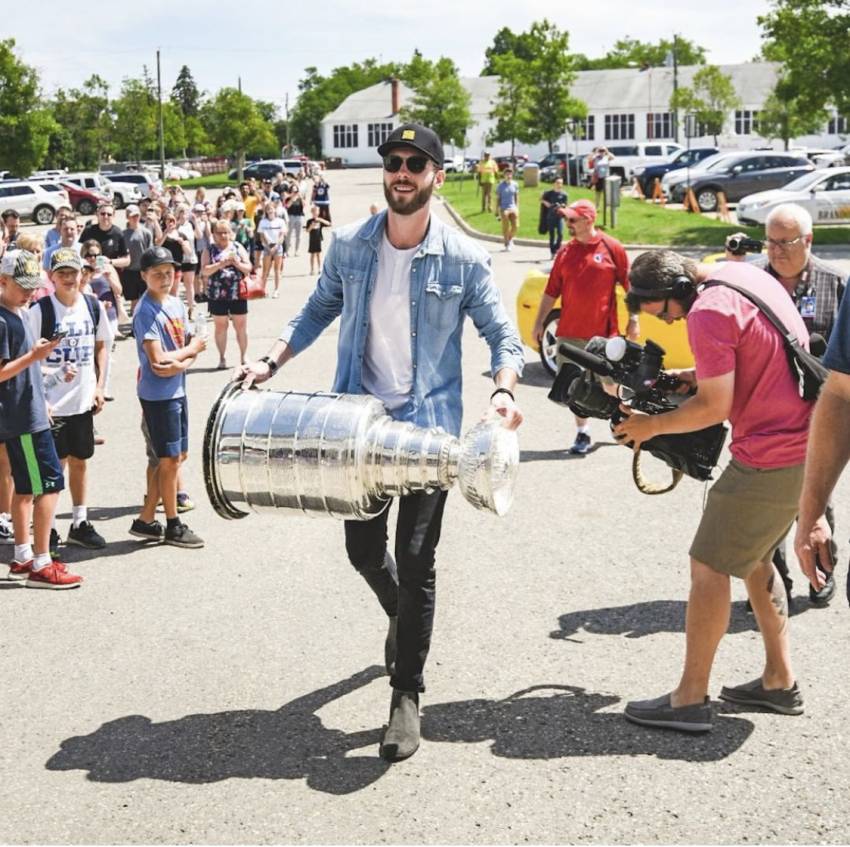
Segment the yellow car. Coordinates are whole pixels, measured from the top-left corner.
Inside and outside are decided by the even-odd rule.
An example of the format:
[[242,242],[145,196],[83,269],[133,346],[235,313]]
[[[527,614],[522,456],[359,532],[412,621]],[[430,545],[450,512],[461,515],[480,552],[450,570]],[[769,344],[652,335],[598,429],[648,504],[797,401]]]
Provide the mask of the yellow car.
[[[560,315],[560,299],[556,301],[545,321],[542,349],[533,336],[533,329],[541,298],[548,280],[548,274],[537,268],[528,272],[517,296],[517,324],[523,343],[540,354],[542,364],[552,376],[556,374],[555,355],[556,329]],[[647,314],[642,314],[640,322],[641,330],[639,341],[642,345],[648,338],[654,341],[666,350],[664,362],[665,368],[684,368],[693,367],[694,361],[689,345],[684,320],[669,325],[663,321]],[[620,327],[625,328],[628,319],[624,292],[620,286],[616,288]]]

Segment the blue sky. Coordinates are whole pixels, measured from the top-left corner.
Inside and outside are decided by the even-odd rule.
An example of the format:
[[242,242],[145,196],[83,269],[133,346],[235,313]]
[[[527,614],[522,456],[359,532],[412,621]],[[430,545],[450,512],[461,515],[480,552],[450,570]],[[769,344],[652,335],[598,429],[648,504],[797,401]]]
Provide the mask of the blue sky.
[[274,101],[282,107],[287,93],[293,105],[304,68],[313,64],[321,71],[373,56],[386,60],[407,61],[415,47],[430,59],[443,55],[453,58],[463,75],[479,75],[484,53],[497,30],[506,25],[519,32],[546,16],[571,34],[571,49],[593,56],[602,55],[623,35],[651,41],[677,33],[705,45],[712,63],[722,64],[750,60],[759,50],[761,41],[756,17],[769,9],[768,0],[738,0],[733,9],[695,0],[607,0],[595,3],[555,2],[548,0],[430,1],[424,4],[359,0],[329,0],[323,3],[222,3],[193,0],[143,0],[133,3],[89,0],[81,5],[53,0],[15,1],[4,12],[3,37],[15,37],[19,56],[39,69],[45,91],[76,86],[92,73],[102,74],[116,93],[124,76],[139,76],[144,63],[155,73],[155,49],[162,48],[163,91],[169,91],[182,64],[188,64],[200,88],[211,92],[242,79],[242,90],[254,97]]

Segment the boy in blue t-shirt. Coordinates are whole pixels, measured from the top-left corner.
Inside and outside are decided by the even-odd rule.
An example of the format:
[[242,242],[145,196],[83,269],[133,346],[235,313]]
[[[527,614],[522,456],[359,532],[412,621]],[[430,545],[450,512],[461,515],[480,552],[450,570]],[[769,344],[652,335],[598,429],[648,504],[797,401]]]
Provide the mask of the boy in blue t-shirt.
[[[0,263],[0,442],[5,443],[15,487],[12,503],[12,517],[15,539],[14,558],[6,578],[13,581],[25,581],[26,588],[68,589],[79,587],[83,578],[68,572],[64,564],[52,558],[49,551],[50,530],[59,493],[64,487],[64,479],[50,427],[40,365],[56,348],[63,336],[56,334],[50,339],[35,339],[23,310],[41,283],[40,265],[35,254],[22,250],[7,251]],[[32,544],[30,534],[30,520],[33,524]]]
[[[187,341],[188,318],[184,304],[170,293],[174,282],[175,270],[179,265],[168,250],[161,246],[148,248],[140,257],[140,271],[148,289],[139,300],[133,316],[133,329],[139,360],[138,394],[143,412],[142,426],[149,460],[145,501],[139,516],[131,525],[130,534],[148,540],[162,541],[175,546],[193,548],[204,547],[204,541],[179,520],[177,508],[178,471],[188,452],[188,410],[185,386],[185,373],[200,352],[206,348],[206,339],[196,336]],[[161,498],[167,521],[165,530],[155,518],[155,509]]]

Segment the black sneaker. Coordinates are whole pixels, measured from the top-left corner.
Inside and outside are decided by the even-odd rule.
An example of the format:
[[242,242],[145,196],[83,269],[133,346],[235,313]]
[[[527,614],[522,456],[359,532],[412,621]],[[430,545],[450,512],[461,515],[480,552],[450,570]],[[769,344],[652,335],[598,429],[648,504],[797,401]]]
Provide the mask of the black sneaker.
[[129,532],[133,536],[147,540],[162,541],[164,532],[162,524],[156,520],[149,523],[138,519],[134,519]]
[[584,455],[590,450],[592,442],[590,435],[588,433],[578,432],[574,444],[570,447],[569,452],[574,455]]
[[200,548],[204,546],[204,541],[188,528],[186,524],[180,523],[175,526],[166,528],[164,537],[165,543],[175,546],[187,548]]
[[50,532],[49,547],[49,552],[52,559],[55,560],[59,558],[59,554],[58,552],[61,541],[58,531],[52,528]]
[[69,530],[66,543],[81,546],[90,549],[102,549],[106,547],[106,541],[95,529],[89,521],[82,521],[76,529],[72,526]]

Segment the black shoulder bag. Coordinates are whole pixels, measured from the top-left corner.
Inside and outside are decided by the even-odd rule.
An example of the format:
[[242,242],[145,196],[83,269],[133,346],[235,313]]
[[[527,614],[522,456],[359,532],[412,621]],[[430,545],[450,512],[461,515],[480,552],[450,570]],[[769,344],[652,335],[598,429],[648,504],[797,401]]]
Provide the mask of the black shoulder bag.
[[711,280],[704,284],[703,288],[714,287],[721,285],[731,288],[752,302],[780,333],[783,339],[789,364],[793,375],[798,385],[799,394],[802,399],[811,402],[817,399],[819,392],[829,373],[827,369],[818,358],[804,348],[794,333],[789,331],[766,303],[746,289],[725,281]]

